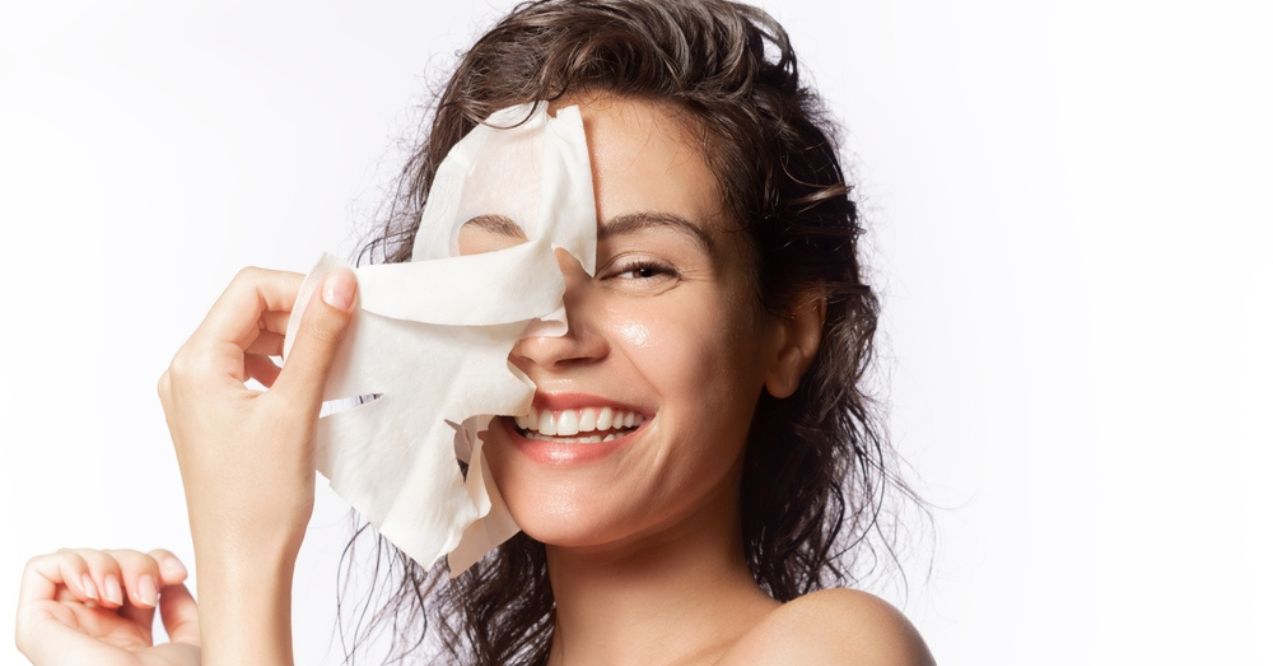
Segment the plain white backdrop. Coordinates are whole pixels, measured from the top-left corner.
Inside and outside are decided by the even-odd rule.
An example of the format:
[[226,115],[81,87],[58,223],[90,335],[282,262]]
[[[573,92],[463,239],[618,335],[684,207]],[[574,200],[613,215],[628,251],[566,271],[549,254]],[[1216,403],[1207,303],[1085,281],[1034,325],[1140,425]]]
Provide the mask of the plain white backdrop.
[[[943,664],[1272,663],[1273,595],[1270,470],[1273,466],[1273,314],[1270,306],[1273,155],[1270,10],[1261,2],[919,0],[837,3],[793,0],[763,3],[789,30],[809,76],[847,129],[846,147],[867,218],[872,279],[884,301],[881,378],[888,387],[891,432],[921,494],[938,506],[931,535],[917,534],[905,560],[910,594],[886,579],[872,588],[905,610]],[[372,223],[428,98],[461,50],[511,2],[129,2],[8,3],[0,12],[0,475],[0,633],[11,637],[19,576],[26,558],[64,546],[170,548],[189,562],[192,554],[180,480],[155,388],[160,373],[239,267],[254,265],[305,272],[325,249],[347,257]],[[294,601],[297,664],[339,664],[339,642],[332,643],[337,560],[349,531],[345,506],[320,480],[317,510],[298,565]],[[0,663],[23,663],[9,638],[0,645]]]

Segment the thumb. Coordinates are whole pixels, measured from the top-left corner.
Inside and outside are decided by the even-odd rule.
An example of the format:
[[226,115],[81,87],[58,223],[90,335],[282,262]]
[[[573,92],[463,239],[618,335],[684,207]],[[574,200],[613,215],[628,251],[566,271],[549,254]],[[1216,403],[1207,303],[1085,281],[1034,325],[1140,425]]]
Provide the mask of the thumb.
[[171,641],[200,646],[200,639],[197,604],[185,584],[176,584],[162,588],[159,600],[159,609],[164,627]]
[[294,315],[299,315],[301,320],[279,376],[272,387],[272,391],[285,395],[291,400],[313,405],[321,403],[325,381],[333,360],[352,318],[357,291],[357,281],[352,271],[345,267],[336,267],[324,277],[322,283],[310,296],[308,304]]

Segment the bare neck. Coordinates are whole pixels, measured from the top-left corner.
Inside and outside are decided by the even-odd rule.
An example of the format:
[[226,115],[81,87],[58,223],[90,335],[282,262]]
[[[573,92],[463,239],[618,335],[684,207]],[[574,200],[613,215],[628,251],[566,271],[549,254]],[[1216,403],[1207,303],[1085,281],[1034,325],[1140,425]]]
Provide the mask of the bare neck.
[[548,572],[556,604],[556,626],[548,664],[555,666],[579,664],[635,664],[666,663],[720,653],[779,603],[766,596],[754,582],[745,562],[738,511],[737,475],[731,475],[697,511],[662,532],[596,548],[547,547]]

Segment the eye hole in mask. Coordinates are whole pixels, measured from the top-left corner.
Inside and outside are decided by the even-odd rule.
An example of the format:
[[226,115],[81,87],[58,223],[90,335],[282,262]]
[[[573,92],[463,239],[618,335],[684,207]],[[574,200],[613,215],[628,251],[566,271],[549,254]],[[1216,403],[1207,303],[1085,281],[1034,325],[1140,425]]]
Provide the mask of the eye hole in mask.
[[460,255],[472,255],[506,249],[528,241],[527,235],[521,226],[507,216],[496,214],[485,214],[473,217],[464,223],[459,230],[457,238],[458,251]]

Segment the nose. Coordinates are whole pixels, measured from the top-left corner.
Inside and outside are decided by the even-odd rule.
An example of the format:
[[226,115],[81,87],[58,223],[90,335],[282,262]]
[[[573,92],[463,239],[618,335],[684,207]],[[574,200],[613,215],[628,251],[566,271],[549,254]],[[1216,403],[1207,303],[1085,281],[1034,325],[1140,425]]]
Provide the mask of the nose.
[[605,358],[608,353],[608,344],[597,321],[599,307],[590,292],[591,278],[572,254],[562,249],[557,249],[555,253],[565,284],[563,300],[568,330],[561,336],[528,335],[520,339],[510,352],[509,360],[533,380],[545,373],[595,363]]

